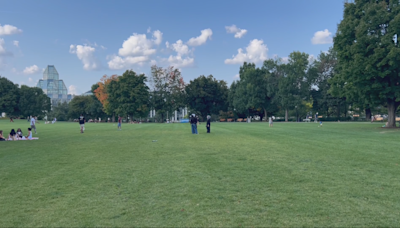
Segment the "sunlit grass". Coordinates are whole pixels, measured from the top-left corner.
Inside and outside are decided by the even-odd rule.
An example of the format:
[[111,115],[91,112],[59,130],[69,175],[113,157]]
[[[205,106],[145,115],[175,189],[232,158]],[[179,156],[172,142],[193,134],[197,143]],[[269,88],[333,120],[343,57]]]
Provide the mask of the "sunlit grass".
[[[60,123],[52,125],[37,124],[39,141],[0,142],[0,225],[4,227],[17,226],[29,227],[90,226],[184,226],[189,227],[212,226],[281,226],[398,226],[400,222],[400,175],[399,130],[379,128],[383,124],[355,123],[326,123],[321,127],[313,123],[274,123],[274,128],[269,128],[267,123],[212,123],[211,134],[207,134],[204,122],[199,127],[199,135],[191,135],[190,124],[159,124],[123,125],[120,132],[114,124],[87,124],[85,134],[79,134],[79,123]],[[0,130],[8,132],[13,128],[22,128],[25,135],[28,121],[9,122],[0,119]]]

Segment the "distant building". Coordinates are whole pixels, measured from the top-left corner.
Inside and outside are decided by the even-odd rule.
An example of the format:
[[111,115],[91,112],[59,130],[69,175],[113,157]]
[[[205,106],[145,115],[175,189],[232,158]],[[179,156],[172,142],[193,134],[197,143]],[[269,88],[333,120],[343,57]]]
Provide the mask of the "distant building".
[[[187,107],[183,108],[179,108],[179,111],[175,111],[171,113],[167,113],[165,116],[166,119],[168,119],[173,122],[176,122],[182,119],[184,119],[184,117],[188,115],[188,111]],[[148,117],[151,118],[155,118],[156,116],[156,110],[153,109],[152,111],[151,109]]]
[[52,106],[57,106],[58,103],[70,102],[72,100],[73,96],[74,95],[69,94],[67,89],[63,81],[59,79],[59,75],[54,65],[48,65],[43,74],[43,79],[39,80],[36,86],[37,87],[41,88],[46,95],[51,99],[51,102]]

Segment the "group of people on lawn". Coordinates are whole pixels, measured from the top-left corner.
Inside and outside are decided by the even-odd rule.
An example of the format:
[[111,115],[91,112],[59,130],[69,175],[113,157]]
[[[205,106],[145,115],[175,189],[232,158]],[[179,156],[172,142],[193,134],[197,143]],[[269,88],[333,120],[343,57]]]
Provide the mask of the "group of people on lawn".
[[0,130],[0,141],[9,141],[24,140],[28,140],[39,139],[37,138],[33,138],[32,135],[32,128],[35,132],[35,134],[37,134],[36,129],[35,122],[36,124],[36,118],[33,116],[32,115],[30,122],[31,127],[29,128],[28,129],[28,134],[25,136],[24,136],[22,131],[19,127],[17,131],[16,131],[13,129],[11,129],[11,130],[7,137],[4,136],[3,130]]
[[[199,122],[199,118],[194,114],[193,113],[190,117],[189,122],[191,124],[192,134],[198,134],[197,125]],[[207,129],[207,133],[210,133],[211,117],[210,115],[207,115],[207,122],[206,127]]]
[[32,136],[31,128],[28,128],[28,133],[25,137],[23,134],[21,129],[19,127],[17,131],[16,132],[13,128],[6,139],[6,137],[4,137],[3,132],[4,131],[0,130],[0,141],[8,141],[25,140],[30,140],[35,139]]

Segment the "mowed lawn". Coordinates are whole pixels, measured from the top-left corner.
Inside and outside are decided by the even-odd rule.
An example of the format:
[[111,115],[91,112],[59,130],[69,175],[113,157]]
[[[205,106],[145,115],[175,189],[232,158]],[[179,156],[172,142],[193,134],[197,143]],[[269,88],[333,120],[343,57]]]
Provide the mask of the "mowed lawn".
[[[123,130],[118,132],[115,124],[86,124],[86,132],[80,135],[78,123],[59,123],[47,126],[43,122],[37,125],[39,141],[0,142],[0,226],[7,227],[15,226],[34,227],[130,226],[241,227],[268,226],[337,226],[398,226],[400,222],[400,130],[380,128],[383,123],[326,123],[321,127],[314,123],[275,123],[273,128],[269,128],[267,123],[212,123],[211,134],[207,134],[204,122],[199,127],[199,135],[191,135],[189,124],[123,124]],[[24,135],[29,125],[27,121],[10,122],[0,119],[0,129],[8,133],[11,128],[23,128]]]

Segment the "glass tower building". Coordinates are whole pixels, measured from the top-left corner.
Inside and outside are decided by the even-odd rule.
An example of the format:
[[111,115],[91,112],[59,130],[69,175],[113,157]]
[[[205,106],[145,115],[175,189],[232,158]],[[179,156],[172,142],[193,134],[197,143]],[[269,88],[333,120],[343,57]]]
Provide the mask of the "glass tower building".
[[59,79],[59,75],[54,65],[48,65],[43,74],[43,79],[39,80],[36,87],[38,87],[42,89],[46,95],[48,95],[51,99],[52,106],[57,106],[58,103],[70,102],[72,100],[73,96],[74,95],[69,94],[67,89],[63,81]]

